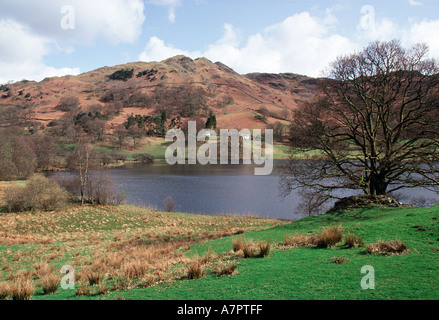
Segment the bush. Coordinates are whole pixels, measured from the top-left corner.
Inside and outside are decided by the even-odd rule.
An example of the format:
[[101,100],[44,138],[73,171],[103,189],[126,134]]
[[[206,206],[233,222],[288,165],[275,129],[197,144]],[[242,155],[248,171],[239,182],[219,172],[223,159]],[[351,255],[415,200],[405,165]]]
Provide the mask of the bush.
[[135,161],[139,161],[143,163],[153,163],[154,161],[154,156],[150,155],[151,154],[142,153],[138,153],[140,154],[135,154],[134,157]]
[[176,202],[171,198],[173,197],[169,196],[163,202],[163,206],[165,211],[168,212],[174,212],[174,211],[176,207]]
[[320,248],[324,248],[333,247],[339,242],[342,240],[343,234],[342,236],[343,228],[341,227],[330,227],[328,228],[324,228],[317,236],[317,247]]
[[134,69],[121,69],[108,76],[111,80],[117,80],[126,81],[133,77]]
[[65,96],[60,99],[59,103],[55,108],[58,110],[65,112],[71,112],[78,109],[80,103],[78,98],[73,96]]
[[6,201],[9,212],[18,212],[32,210],[53,211],[66,204],[67,196],[63,189],[54,181],[41,175],[34,175],[29,180],[25,186],[13,186],[6,190]]

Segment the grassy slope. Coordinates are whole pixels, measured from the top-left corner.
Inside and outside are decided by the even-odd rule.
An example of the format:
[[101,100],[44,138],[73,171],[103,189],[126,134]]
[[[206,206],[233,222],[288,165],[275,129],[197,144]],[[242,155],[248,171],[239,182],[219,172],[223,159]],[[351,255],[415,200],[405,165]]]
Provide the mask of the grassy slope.
[[[283,242],[284,237],[297,233],[306,234],[316,234],[322,226],[342,225],[346,231],[353,232],[364,237],[365,244],[371,243],[377,240],[390,240],[399,239],[408,245],[410,251],[407,255],[391,256],[364,255],[364,247],[348,249],[338,246],[332,249],[300,248],[284,250],[274,249],[267,258],[260,258],[239,260],[236,275],[219,277],[208,271],[206,278],[195,280],[181,280],[148,288],[114,292],[104,296],[90,296],[85,299],[114,299],[121,296],[129,299],[279,299],[439,299],[439,275],[437,271],[439,254],[439,229],[438,220],[434,219],[439,216],[439,206],[428,209],[408,208],[373,208],[306,218],[269,229],[246,234],[247,238],[258,240],[270,240],[272,244]],[[193,245],[187,255],[198,254],[202,255],[210,249],[218,253],[228,252],[232,247],[232,242],[236,235]],[[363,275],[359,272],[364,265],[372,265],[376,270],[376,290],[362,290],[360,284]],[[36,299],[77,299],[72,291],[59,290],[54,296],[36,295]],[[114,230],[122,230],[121,226],[115,222],[100,230],[114,234]],[[330,259],[338,256],[349,259],[345,264],[330,263]],[[80,222],[84,217],[69,221],[68,226],[73,226]],[[188,215],[182,215],[180,219],[201,219]],[[419,231],[412,226],[422,226],[426,231]],[[11,250],[22,250],[21,246],[14,246]],[[137,223],[135,218],[125,218],[133,223]],[[166,228],[160,231],[166,233]]]
[[[33,271],[36,263],[46,261],[58,271],[63,265],[73,265],[76,272],[81,271],[81,266],[89,266],[99,257],[119,255],[131,258],[125,247],[142,248],[147,248],[151,245],[165,246],[175,241],[183,248],[194,243],[241,232],[253,232],[287,223],[281,220],[233,216],[215,216],[193,215],[181,213],[166,213],[147,208],[124,205],[96,207],[90,206],[73,206],[57,212],[26,213],[16,214],[0,213],[0,281],[7,281],[12,276],[27,270]],[[34,299],[64,299],[77,298],[74,291],[59,290],[54,296],[41,296],[42,289],[38,289]],[[174,259],[173,255],[165,256],[157,264],[168,261],[179,267],[183,259]],[[38,280],[34,278],[35,284],[39,287]],[[87,298],[96,298],[91,295]]]
[[[429,209],[405,208],[374,208],[307,218],[282,226],[249,234],[249,238],[282,242],[285,236],[297,233],[306,234],[310,231],[314,233],[322,226],[341,225],[348,231],[363,235],[366,244],[381,240],[401,239],[408,246],[410,251],[407,255],[389,256],[367,255],[363,253],[364,247],[349,249],[338,247],[331,249],[301,248],[271,251],[269,258],[240,260],[237,274],[231,277],[218,277],[212,274],[201,280],[183,281],[169,288],[155,287],[144,290],[132,290],[123,295],[128,299],[272,299],[280,300],[285,299],[439,299],[439,275],[437,271],[439,254],[439,229],[438,220],[432,219],[439,216],[439,206]],[[233,237],[227,238],[193,246],[191,250],[201,254],[210,248],[218,253],[230,250]],[[376,275],[376,290],[362,290],[360,284],[363,275],[359,272],[364,265],[374,266]],[[345,264],[330,263],[330,259],[338,256],[349,259]],[[412,226],[422,226],[426,231],[419,231]]]

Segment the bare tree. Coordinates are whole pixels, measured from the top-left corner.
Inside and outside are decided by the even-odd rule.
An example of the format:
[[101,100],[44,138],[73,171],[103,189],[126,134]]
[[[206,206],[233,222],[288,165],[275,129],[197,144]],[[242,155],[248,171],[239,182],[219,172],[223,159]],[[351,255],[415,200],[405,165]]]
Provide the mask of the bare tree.
[[290,139],[293,147],[301,149],[317,149],[321,154],[319,160],[291,162],[285,167],[281,180],[281,189],[284,195],[289,194],[293,189],[304,188],[323,194],[331,194],[340,189],[360,190],[366,195],[384,195],[404,188],[423,187],[437,190],[439,182],[439,131],[436,126],[439,115],[439,89],[438,61],[427,58],[428,49],[426,45],[418,44],[409,49],[402,48],[399,42],[395,40],[390,42],[373,42],[361,52],[339,58],[333,63],[328,79],[322,82],[322,96],[311,103],[306,103],[294,113],[294,118],[290,130]]
[[93,148],[91,144],[80,138],[78,145],[68,159],[67,167],[73,170],[77,171],[79,179],[78,179],[80,195],[81,203],[83,206],[85,202],[90,191],[90,181],[91,171],[95,165]]

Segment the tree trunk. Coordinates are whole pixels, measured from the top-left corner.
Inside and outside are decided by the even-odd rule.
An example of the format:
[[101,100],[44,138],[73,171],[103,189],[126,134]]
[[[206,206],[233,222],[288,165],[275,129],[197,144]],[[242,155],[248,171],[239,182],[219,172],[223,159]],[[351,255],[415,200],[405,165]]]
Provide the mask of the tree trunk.
[[387,191],[388,183],[384,174],[372,174],[370,180],[370,184],[369,189],[370,195],[387,195]]

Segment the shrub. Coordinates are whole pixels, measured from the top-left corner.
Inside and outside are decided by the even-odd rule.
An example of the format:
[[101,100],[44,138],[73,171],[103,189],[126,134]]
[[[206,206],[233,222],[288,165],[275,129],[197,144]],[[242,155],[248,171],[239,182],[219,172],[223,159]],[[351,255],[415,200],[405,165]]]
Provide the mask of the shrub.
[[133,77],[134,69],[121,69],[108,76],[111,80],[117,80],[126,81]]
[[171,198],[173,197],[169,196],[163,202],[163,206],[165,211],[170,212],[174,212],[174,211],[176,207],[176,202]]
[[61,97],[61,98],[58,105],[55,108],[58,110],[66,112],[71,112],[78,108],[80,104],[79,100],[77,97],[71,96],[63,96],[65,97]]
[[53,211],[66,204],[67,196],[63,189],[54,181],[41,175],[33,175],[25,186],[14,186],[5,191],[6,197],[6,201],[9,212],[17,212],[31,210]]
[[342,240],[343,234],[342,236],[343,228],[341,227],[327,227],[329,228],[324,228],[317,236],[317,242],[316,244],[318,248],[324,248],[333,247],[339,242]]
[[365,252],[369,254],[394,255],[407,253],[407,246],[399,240],[382,241],[380,240],[375,243],[374,243],[367,245]]
[[139,153],[141,154],[135,154],[134,157],[135,161],[138,161],[144,163],[153,163],[154,161],[154,156],[153,156],[149,154],[143,153]]

